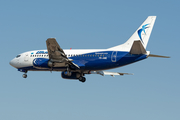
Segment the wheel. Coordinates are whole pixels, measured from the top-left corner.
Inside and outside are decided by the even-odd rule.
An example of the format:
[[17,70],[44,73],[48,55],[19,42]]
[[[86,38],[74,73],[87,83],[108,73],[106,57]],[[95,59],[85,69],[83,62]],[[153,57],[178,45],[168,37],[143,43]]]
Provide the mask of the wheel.
[[79,77],[79,81],[84,82],[86,81],[86,78],[81,76]]
[[23,78],[27,78],[27,74],[23,74]]
[[86,80],[85,76],[84,78],[83,76],[83,81],[81,82],[85,82]]

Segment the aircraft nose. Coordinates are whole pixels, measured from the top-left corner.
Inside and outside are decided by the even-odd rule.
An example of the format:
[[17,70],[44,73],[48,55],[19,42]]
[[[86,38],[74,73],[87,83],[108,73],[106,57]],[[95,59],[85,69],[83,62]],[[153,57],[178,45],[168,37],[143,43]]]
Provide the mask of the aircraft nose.
[[16,63],[14,59],[10,61],[9,64],[14,67],[15,67]]

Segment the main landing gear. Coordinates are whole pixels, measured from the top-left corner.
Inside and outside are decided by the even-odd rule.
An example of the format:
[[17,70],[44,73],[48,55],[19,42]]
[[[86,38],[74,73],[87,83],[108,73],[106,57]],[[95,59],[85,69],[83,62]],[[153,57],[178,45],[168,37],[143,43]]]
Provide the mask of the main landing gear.
[[80,81],[84,83],[86,80],[86,78],[81,76],[79,77],[79,81]]

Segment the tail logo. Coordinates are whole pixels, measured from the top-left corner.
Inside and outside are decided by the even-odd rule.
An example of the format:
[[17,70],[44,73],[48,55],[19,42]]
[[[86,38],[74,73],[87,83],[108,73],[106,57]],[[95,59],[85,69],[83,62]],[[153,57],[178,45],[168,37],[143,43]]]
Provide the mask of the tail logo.
[[146,36],[146,34],[145,29],[149,27],[145,27],[149,25],[150,24],[146,24],[142,26],[142,28],[137,31],[139,36],[139,37],[143,43],[144,43],[142,39],[141,32],[142,34],[142,30]]

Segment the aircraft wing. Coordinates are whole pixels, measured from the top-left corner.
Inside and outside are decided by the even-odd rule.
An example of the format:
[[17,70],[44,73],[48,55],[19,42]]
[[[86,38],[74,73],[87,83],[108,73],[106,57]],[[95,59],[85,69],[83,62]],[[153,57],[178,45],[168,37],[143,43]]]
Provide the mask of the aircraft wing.
[[79,68],[78,65],[75,64],[71,61],[73,61],[72,59],[68,59],[63,50],[59,45],[56,40],[55,38],[48,38],[46,41],[47,48],[48,52],[49,58],[52,62],[59,63],[63,63],[71,65],[73,65],[78,68]]
[[100,71],[91,71],[91,74],[99,74],[103,76],[105,75],[109,75],[114,77],[114,75],[133,75],[133,73],[124,73],[114,72]]

